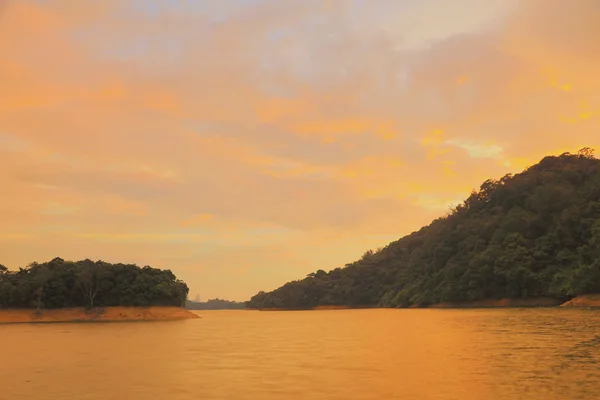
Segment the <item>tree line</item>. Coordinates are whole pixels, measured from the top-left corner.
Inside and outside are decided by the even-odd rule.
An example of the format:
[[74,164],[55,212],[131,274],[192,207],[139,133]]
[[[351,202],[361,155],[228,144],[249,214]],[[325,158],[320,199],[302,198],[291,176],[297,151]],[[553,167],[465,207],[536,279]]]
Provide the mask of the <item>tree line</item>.
[[600,292],[600,161],[595,158],[592,149],[584,148],[579,153],[545,157],[537,164],[516,175],[508,175],[496,180],[488,179],[462,203],[429,225],[378,250],[365,252],[361,259],[330,271],[319,270],[303,279],[288,283],[269,293],[261,292],[251,298],[248,308],[310,308],[321,305],[371,306],[393,307],[424,306],[442,302],[457,302],[499,298],[518,298],[544,296],[566,299],[582,294]]
[[163,270],[146,266],[142,268],[131,264],[113,264],[101,261],[92,261],[88,259],[74,262],[57,258],[45,263],[34,262],[16,271],[11,271],[0,264],[0,308],[45,308],[127,306],[173,306],[184,307],[189,290],[186,284],[180,280],[169,270]]
[[217,299],[210,299],[206,302],[192,301],[187,301],[186,308],[192,310],[214,310],[237,309],[244,309],[246,302],[241,302],[231,301],[215,298]]

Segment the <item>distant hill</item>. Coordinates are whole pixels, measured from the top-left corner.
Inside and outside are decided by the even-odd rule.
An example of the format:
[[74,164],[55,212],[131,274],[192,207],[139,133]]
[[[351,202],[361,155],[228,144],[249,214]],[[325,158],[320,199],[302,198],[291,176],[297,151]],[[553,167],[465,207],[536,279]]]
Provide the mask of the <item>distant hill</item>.
[[246,304],[245,302],[238,302],[219,299],[211,299],[206,302],[190,301],[188,300],[186,303],[186,308],[192,310],[213,310],[236,309],[244,309]]
[[366,251],[360,260],[328,272],[320,270],[301,280],[290,282],[269,293],[260,292],[249,301],[248,308],[311,308],[319,306],[374,306],[393,307],[426,306],[442,302],[460,302],[502,298],[524,298],[542,296],[567,299],[580,294],[600,292],[600,161],[594,157],[593,150],[586,148],[577,153],[546,157],[537,164],[516,175],[507,175],[497,180],[487,180],[460,205],[443,217],[435,220],[429,225],[376,251]]

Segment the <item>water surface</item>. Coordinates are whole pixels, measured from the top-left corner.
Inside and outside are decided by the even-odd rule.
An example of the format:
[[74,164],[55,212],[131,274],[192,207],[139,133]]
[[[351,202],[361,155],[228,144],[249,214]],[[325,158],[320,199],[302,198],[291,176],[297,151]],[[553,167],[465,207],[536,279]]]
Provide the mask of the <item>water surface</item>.
[[494,310],[354,310],[275,312],[239,311],[198,311],[202,319],[184,321],[75,324],[0,325],[0,399],[165,399],[246,400],[314,399],[491,400],[535,399],[554,400],[597,400],[600,387],[600,311],[553,309],[498,309]]

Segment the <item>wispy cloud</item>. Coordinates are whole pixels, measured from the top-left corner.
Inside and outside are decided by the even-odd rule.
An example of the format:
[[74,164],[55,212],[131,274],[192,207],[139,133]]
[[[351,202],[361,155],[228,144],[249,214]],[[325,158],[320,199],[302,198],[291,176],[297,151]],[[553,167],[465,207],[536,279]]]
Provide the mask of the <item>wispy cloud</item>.
[[93,257],[169,267],[188,281],[195,294],[243,299],[260,289],[268,289],[315,269],[337,267],[361,255],[366,248],[381,246],[442,214],[484,180],[520,170],[545,155],[600,145],[600,40],[600,7],[596,0],[564,1],[460,0],[450,3],[428,0],[321,1],[230,0],[209,2],[117,1],[88,2],[23,0],[6,2],[0,13],[0,177],[3,187],[0,204],[2,262],[14,268],[36,259]]

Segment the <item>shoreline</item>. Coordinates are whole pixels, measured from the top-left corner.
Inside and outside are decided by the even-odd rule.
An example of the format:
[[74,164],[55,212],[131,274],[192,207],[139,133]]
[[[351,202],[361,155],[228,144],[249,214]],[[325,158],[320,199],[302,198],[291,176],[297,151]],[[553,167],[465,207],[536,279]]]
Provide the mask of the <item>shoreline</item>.
[[563,303],[560,307],[569,308],[600,308],[600,294],[589,294],[578,296],[574,298]]
[[467,302],[445,302],[439,303],[425,307],[423,308],[513,308],[528,307],[532,308],[539,307],[558,307],[564,304],[564,299],[560,299],[551,297],[535,297],[533,298],[516,298],[484,299]]
[[[165,321],[169,321],[202,318],[191,310],[173,306],[125,307],[99,307],[91,309],[86,309],[81,307],[71,308],[49,309],[0,309],[0,324],[29,323],[99,322]],[[393,307],[333,305],[325,305],[308,308],[249,308],[243,309],[249,311],[309,311],[348,310],[382,308],[435,309],[472,309],[495,308],[565,308],[600,309],[600,294],[590,294],[575,297],[566,301],[557,298],[547,297],[511,299],[507,298],[499,299],[485,299],[469,302],[455,302],[441,303],[425,306]]]
[[334,310],[363,309],[379,308],[400,309],[404,308],[409,309],[474,309],[497,308],[600,308],[600,294],[589,294],[575,297],[566,301],[562,299],[551,297],[517,298],[485,299],[468,302],[447,302],[434,304],[426,306],[420,306],[414,305],[407,307],[388,307],[366,306],[327,305],[305,308],[248,308],[245,310],[272,311],[311,311]]
[[91,309],[87,309],[80,307],[73,308],[45,309],[0,309],[0,324],[23,323],[53,323],[76,322],[118,322],[141,321],[163,321],[193,319],[201,318],[196,314],[181,307],[169,306],[130,307],[99,307]]
[[275,307],[263,308],[257,308],[247,309],[247,310],[270,311],[314,311],[331,310],[354,309],[361,309],[380,308],[375,306],[355,307],[343,305],[328,305],[326,306],[321,306],[301,308],[279,308]]

